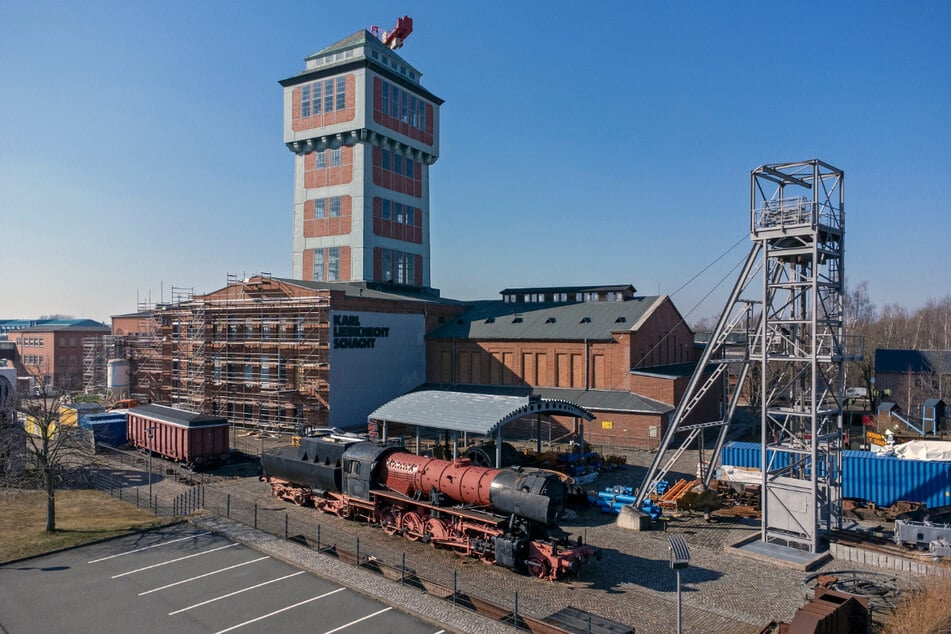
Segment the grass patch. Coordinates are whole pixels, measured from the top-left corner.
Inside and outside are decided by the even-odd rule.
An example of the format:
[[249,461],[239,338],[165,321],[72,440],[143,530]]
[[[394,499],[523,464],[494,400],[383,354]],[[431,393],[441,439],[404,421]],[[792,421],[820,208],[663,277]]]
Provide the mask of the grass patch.
[[922,581],[922,586],[918,589],[903,594],[894,611],[883,630],[884,634],[927,633],[943,633],[951,631],[951,581],[947,578],[930,578]]
[[131,531],[143,530],[169,524],[172,520],[154,515],[149,511],[111,497],[105,492],[93,490],[65,490],[56,491],[56,532],[46,532],[46,493],[40,491],[0,490],[0,562],[29,557],[125,534]]

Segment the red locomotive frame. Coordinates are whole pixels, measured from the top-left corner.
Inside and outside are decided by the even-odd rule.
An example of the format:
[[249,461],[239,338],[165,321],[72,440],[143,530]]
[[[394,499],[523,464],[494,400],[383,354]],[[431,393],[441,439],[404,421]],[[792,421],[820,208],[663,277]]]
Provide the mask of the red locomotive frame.
[[[579,541],[572,543],[564,536],[551,537],[554,520],[563,508],[563,485],[556,475],[545,473],[525,473],[474,466],[466,459],[451,461],[428,458],[391,449],[383,451],[372,465],[372,484],[364,497],[343,493],[346,483],[335,487],[336,491],[293,482],[273,472],[282,470],[263,458],[265,474],[261,477],[271,485],[273,495],[300,505],[312,505],[322,511],[342,518],[377,524],[389,535],[401,535],[408,539],[450,549],[458,554],[524,571],[535,577],[554,580],[580,571],[581,567],[597,554],[595,549]],[[344,474],[355,467],[344,454],[341,461]]]

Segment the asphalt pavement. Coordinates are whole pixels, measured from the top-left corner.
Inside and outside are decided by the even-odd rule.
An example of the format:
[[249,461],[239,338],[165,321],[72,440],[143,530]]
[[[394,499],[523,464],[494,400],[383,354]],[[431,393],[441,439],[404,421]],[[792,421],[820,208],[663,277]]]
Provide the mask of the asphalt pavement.
[[326,579],[314,575],[219,534],[188,524],[180,524],[0,566],[0,633],[69,632],[77,634],[109,632],[159,633],[296,632],[313,634],[405,632],[411,634],[434,634],[444,630]]

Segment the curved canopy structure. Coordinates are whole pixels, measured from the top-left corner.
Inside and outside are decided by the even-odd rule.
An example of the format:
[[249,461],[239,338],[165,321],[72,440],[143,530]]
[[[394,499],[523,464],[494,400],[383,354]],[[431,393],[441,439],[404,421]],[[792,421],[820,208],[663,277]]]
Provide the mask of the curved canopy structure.
[[403,395],[388,402],[371,413],[369,417],[371,421],[403,424],[489,436],[497,434],[505,425],[528,416],[539,414],[563,415],[591,420],[595,417],[583,408],[568,401],[547,399],[530,396],[499,395],[438,390],[423,390]]

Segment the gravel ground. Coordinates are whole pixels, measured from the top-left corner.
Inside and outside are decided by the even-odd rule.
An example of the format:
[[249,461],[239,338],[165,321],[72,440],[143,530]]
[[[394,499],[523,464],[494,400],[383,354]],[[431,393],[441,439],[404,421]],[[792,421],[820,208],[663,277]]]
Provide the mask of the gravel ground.
[[[578,579],[555,582],[534,579],[384,533],[377,528],[350,522],[276,500],[252,473],[234,469],[227,477],[205,481],[206,505],[224,515],[225,499],[230,517],[275,533],[306,534],[313,541],[319,524],[323,545],[333,543],[353,551],[358,539],[362,553],[399,567],[402,557],[416,574],[451,588],[455,579],[459,590],[512,608],[517,592],[519,612],[541,619],[569,605],[635,627],[638,634],[669,632],[674,629],[677,601],[676,578],[668,563],[668,539],[664,531],[632,532],[616,527],[615,516],[590,508],[579,511],[574,518],[561,522],[564,529],[602,550],[602,560],[590,562]],[[751,559],[729,551],[728,546],[758,533],[757,521],[738,519],[706,521],[698,516],[671,519],[666,530],[683,536],[691,552],[690,566],[681,572],[684,632],[758,633],[769,621],[789,621],[805,600],[801,584],[806,572]],[[466,632],[488,632],[511,628],[456,608],[443,601],[305,548],[218,518],[199,520],[238,539],[281,551],[279,555],[401,608],[421,614],[448,629]],[[653,455],[649,452],[627,452],[628,468],[603,474],[588,487],[591,491],[618,484],[639,486]],[[671,477],[692,477],[697,454],[687,452],[676,465]],[[838,565],[833,559],[819,570],[858,569],[854,563]],[[155,485],[172,493],[181,484],[168,480]]]

